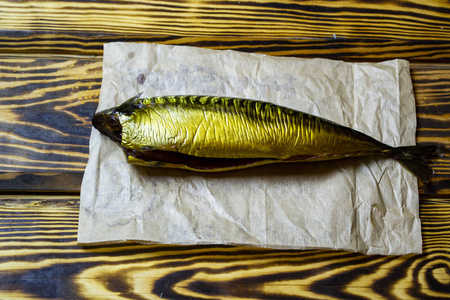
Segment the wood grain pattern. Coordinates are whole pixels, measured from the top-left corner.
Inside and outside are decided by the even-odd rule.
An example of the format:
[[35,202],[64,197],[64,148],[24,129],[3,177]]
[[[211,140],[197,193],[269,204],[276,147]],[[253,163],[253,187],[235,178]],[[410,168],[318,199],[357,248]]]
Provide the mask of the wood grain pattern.
[[0,53],[55,53],[93,55],[103,55],[103,43],[116,42],[142,42],[200,47],[219,50],[232,50],[255,53],[263,53],[278,56],[293,56],[307,58],[322,58],[335,59],[354,62],[359,61],[377,61],[401,58],[414,62],[445,62],[450,60],[450,41],[443,39],[428,40],[420,39],[397,39],[374,37],[369,39],[365,38],[350,38],[338,35],[334,36],[311,38],[298,38],[294,37],[284,38],[273,37],[235,36],[212,37],[208,36],[187,36],[155,35],[149,30],[148,34],[101,33],[97,32],[88,33],[81,31],[60,32],[50,31],[16,31],[0,30]]
[[441,39],[450,40],[450,23],[448,10],[450,5],[447,1],[434,0],[425,2],[417,0],[403,1],[384,1],[380,2],[355,0],[351,1],[272,1],[268,0],[250,1],[156,1],[130,0],[125,2],[111,0],[82,2],[82,12],[77,2],[71,1],[10,1],[2,0],[0,4],[3,9],[1,27],[5,30],[33,31],[40,30],[63,31],[81,31],[107,33],[146,34],[150,32],[154,34],[190,36],[228,36],[233,35],[270,37],[275,36],[279,37],[312,38],[338,36],[367,39],[372,37],[383,38],[432,40]]
[[22,172],[0,172],[0,193],[27,193],[31,192],[46,193],[52,193],[57,192],[70,194],[77,193],[79,194],[84,172],[67,172],[63,171],[57,172],[28,172],[25,170]]
[[32,52],[92,54],[101,55],[103,43],[116,41],[139,42],[149,42],[206,47],[214,49],[231,49],[248,52],[259,52],[274,55],[329,58],[356,61],[380,60],[403,58],[411,61],[444,62],[450,60],[450,5],[448,1],[438,0],[424,2],[419,0],[387,1],[366,1],[362,0],[342,1],[336,0],[320,1],[271,1],[267,0],[245,1],[147,1],[143,0],[117,1],[112,0],[104,1],[16,1],[0,0],[0,52],[19,53]]
[[[88,145],[91,128],[90,120],[97,106],[102,74],[100,57],[57,56],[51,55],[33,55],[3,55],[0,59],[0,77],[2,77],[2,88],[0,92],[0,116],[2,127],[0,134],[0,172],[4,173],[4,180],[0,181],[0,190],[30,190],[50,191],[63,190],[74,191],[79,190],[83,171],[88,158]],[[418,123],[417,138],[419,143],[437,142],[450,147],[450,118],[450,69],[445,65],[426,66],[422,64],[412,65],[411,72],[416,94]],[[436,171],[435,180],[428,186],[421,185],[421,194],[436,195],[447,192],[445,186],[449,183],[450,157],[432,161],[432,167]],[[72,178],[67,181],[61,178]]]
[[[450,296],[450,254],[448,250],[450,245],[450,199],[428,199],[421,202],[421,215],[423,231],[424,254],[400,256],[368,256],[350,252],[318,250],[310,251],[292,251],[222,246],[182,246],[119,244],[106,246],[76,246],[79,198],[71,196],[52,196],[40,197],[32,196],[0,196],[0,296],[18,296],[31,298],[98,299],[139,299],[143,298],[162,299],[339,299],[441,299]],[[29,286],[23,282],[33,282]]]
[[[440,143],[450,148],[450,133],[448,129],[450,128],[450,66],[445,64],[432,66],[423,64],[412,64],[411,73],[416,101],[417,126],[416,135],[417,143],[421,144],[432,143]],[[431,165],[435,173],[433,181],[427,185],[419,182],[419,191],[422,196],[431,195],[448,195],[450,191],[450,157],[446,157],[433,160]]]
[[0,299],[441,299],[450,298],[450,158],[434,160],[432,164],[437,173],[429,185],[420,185],[420,211],[423,235],[423,255],[369,256],[339,251],[289,251],[223,246],[180,246],[123,244],[85,247],[76,244],[80,184],[87,159],[91,117],[96,107],[100,90],[103,43],[116,41],[161,43],[309,58],[319,57],[349,61],[377,61],[399,58],[422,64],[413,64],[411,70],[417,104],[417,141],[421,143],[438,142],[450,146],[450,2],[446,0],[340,0],[308,1],[285,0],[219,1],[77,0],[0,0]]
[[100,86],[102,65],[101,59],[67,57],[50,55],[45,57],[25,56],[8,57],[4,55],[0,60],[0,74],[2,85],[0,92],[0,116],[2,127],[0,134],[0,172],[20,171],[35,172],[56,172],[60,171],[69,172],[83,172],[88,156],[88,143],[91,125],[91,117],[97,105]]

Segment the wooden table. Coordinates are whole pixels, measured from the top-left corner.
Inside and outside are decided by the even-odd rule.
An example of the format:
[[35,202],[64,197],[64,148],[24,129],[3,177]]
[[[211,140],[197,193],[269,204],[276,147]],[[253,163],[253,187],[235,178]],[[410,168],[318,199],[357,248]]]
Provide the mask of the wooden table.
[[420,212],[423,234],[423,255],[369,256],[349,252],[316,250],[308,251],[288,251],[222,246],[180,246],[124,244],[89,247],[78,246],[76,242],[80,185],[87,160],[91,118],[97,106],[102,74],[102,44],[110,41],[151,42],[309,58],[318,57],[357,62],[401,58],[409,60],[417,105],[417,143],[438,142],[450,147],[450,3],[444,0],[367,1],[291,1],[287,0],[259,1],[96,1],[0,1],[0,299],[145,299],[335,299],[425,299],[450,297],[450,162],[448,157],[432,161],[436,173],[429,185],[420,184]]

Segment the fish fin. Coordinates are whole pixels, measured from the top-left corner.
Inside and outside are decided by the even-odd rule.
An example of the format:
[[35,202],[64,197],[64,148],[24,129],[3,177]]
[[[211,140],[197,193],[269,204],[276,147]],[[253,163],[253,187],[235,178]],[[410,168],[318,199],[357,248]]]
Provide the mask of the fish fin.
[[449,153],[448,149],[444,148],[443,146],[437,145],[419,145],[415,146],[410,146],[393,148],[391,151],[391,156],[399,162],[403,166],[415,176],[420,180],[425,183],[429,182],[431,177],[434,173],[427,163],[427,161],[433,158],[439,157],[443,157],[445,153]]
[[144,92],[139,92],[138,94],[131,98],[129,99],[138,100],[140,98],[143,93]]

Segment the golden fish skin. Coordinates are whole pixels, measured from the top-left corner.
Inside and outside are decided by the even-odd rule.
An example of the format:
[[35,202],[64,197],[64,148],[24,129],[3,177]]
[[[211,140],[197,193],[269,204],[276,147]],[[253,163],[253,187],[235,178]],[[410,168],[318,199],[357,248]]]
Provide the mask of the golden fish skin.
[[[222,171],[278,162],[316,161],[351,157],[381,155],[389,155],[404,163],[406,148],[394,148],[384,144],[362,133],[321,118],[291,109],[260,101],[223,97],[197,96],[171,96],[144,98],[137,96],[116,107],[97,113],[93,119],[93,124],[98,130],[112,139],[124,149],[129,163],[151,166],[173,167],[201,171]],[[427,174],[420,177],[429,177],[432,171],[428,169]],[[427,153],[433,149],[427,149]]]

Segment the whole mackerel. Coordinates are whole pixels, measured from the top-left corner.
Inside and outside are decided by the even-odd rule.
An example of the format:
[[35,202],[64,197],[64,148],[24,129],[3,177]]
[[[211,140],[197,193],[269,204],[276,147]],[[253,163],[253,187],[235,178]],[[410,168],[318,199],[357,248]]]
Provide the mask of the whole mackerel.
[[224,171],[275,163],[331,160],[351,157],[374,156],[387,156],[395,159],[422,181],[428,182],[433,172],[425,161],[444,152],[444,148],[434,145],[420,146],[392,147],[382,143],[362,133],[322,118],[284,107],[265,102],[237,98],[202,96],[172,96],[141,98],[137,95],[118,106],[95,114],[93,118],[93,126],[102,133],[110,138],[124,150],[128,163],[147,166],[180,168],[197,171]]

